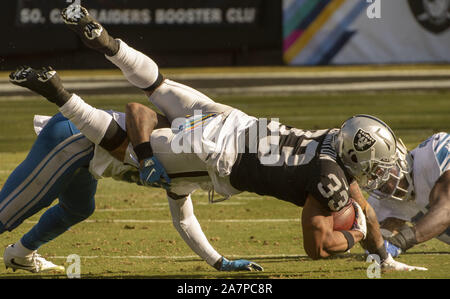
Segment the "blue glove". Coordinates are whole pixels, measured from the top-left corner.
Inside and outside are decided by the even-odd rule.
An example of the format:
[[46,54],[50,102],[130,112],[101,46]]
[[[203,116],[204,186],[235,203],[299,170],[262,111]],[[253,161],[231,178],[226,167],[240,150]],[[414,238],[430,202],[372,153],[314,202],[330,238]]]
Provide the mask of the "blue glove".
[[146,186],[161,187],[168,189],[171,181],[166,171],[161,163],[154,156],[144,160],[143,167],[139,170],[141,183]]
[[230,261],[223,257],[222,259],[222,263],[219,270],[222,271],[263,271],[263,268],[259,265],[253,262],[243,259],[232,261]]
[[394,245],[388,241],[386,240],[384,240],[384,244],[388,253],[393,257],[397,257],[402,253],[402,249]]
[[[398,257],[402,252],[401,248],[398,247],[389,242],[390,241],[384,240],[384,244],[387,252],[388,253],[393,257]],[[368,255],[370,254],[369,251],[365,250],[366,255]]]

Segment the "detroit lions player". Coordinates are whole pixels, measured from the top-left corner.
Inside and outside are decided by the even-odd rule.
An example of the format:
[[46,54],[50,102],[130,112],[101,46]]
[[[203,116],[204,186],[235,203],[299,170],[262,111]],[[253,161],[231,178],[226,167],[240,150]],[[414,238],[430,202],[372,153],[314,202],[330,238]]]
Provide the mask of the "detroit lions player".
[[[394,235],[387,234],[385,237],[394,245],[400,248],[404,252],[415,245],[431,239],[436,238],[450,245],[450,134],[442,132],[431,136],[410,152],[401,142],[398,147],[398,159],[396,165],[391,171],[390,178],[379,188],[371,193],[368,201],[374,208],[382,228],[395,233]],[[413,226],[409,226],[405,222],[411,222]]]
[[[103,177],[111,177],[118,180],[152,186],[156,185],[166,187],[170,183],[169,193],[190,194],[193,190],[201,188],[209,190],[211,182],[203,162],[194,154],[173,154],[170,146],[173,135],[171,129],[165,128],[166,120],[148,108],[141,116],[152,123],[154,130],[151,135],[151,145],[155,151],[154,156],[145,159],[152,162],[153,173],[138,172],[139,158],[127,140],[125,114],[119,112],[98,110],[84,103],[78,96],[70,94],[62,88],[60,80],[55,71],[47,68],[37,71],[28,67],[21,67],[10,75],[11,83],[27,87],[59,105],[73,99],[70,111],[60,110],[72,119],[70,121],[60,113],[52,117],[35,117],[35,128],[39,135],[27,157],[9,176],[0,193],[0,233],[13,230],[26,219],[49,205],[58,197],[60,201],[44,213],[37,224],[18,241],[6,248],[3,259],[6,266],[14,270],[21,269],[36,273],[53,270],[64,271],[63,267],[51,263],[36,252],[40,247],[63,233],[72,226],[86,219],[94,212],[97,180]],[[229,260],[221,255],[210,245],[193,213],[192,201],[189,195],[179,200],[174,200],[168,197],[174,225],[186,243],[210,265],[221,271],[252,270],[261,271],[263,267],[246,260]],[[127,112],[134,110],[134,104],[128,104]],[[84,118],[90,119],[87,124],[83,124]],[[202,247],[198,249],[197,242],[202,243]]]

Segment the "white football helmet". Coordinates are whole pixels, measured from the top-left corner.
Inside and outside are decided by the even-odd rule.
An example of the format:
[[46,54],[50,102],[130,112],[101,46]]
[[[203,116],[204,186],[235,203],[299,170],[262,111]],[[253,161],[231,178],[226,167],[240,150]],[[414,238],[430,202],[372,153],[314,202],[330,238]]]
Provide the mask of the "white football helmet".
[[391,199],[402,201],[413,200],[415,196],[414,193],[414,187],[412,174],[413,162],[412,156],[407,150],[401,139],[398,139],[397,144],[397,159],[396,164],[390,171],[388,180],[382,184],[379,188],[373,191],[371,195],[380,200]]
[[390,169],[394,166],[397,159],[396,153],[397,143],[396,138],[393,132],[384,122],[377,118],[369,115],[356,115],[345,121],[342,125],[336,139],[336,150],[344,165],[352,176],[357,180],[361,187],[371,190],[377,189],[384,182],[389,178]]

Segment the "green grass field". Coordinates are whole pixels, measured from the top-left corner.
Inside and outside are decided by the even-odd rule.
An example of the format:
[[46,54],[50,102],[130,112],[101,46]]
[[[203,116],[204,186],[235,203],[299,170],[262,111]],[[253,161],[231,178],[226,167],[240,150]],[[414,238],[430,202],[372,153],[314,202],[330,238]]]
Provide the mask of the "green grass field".
[[[319,261],[313,261],[306,256],[302,246],[302,232],[300,223],[301,209],[273,198],[244,193],[222,203],[209,205],[206,192],[198,191],[193,195],[195,213],[212,245],[222,254],[230,258],[245,258],[260,263],[266,270],[261,273],[225,273],[217,271],[198,258],[184,243],[172,226],[165,194],[161,190],[151,189],[105,179],[100,181],[96,198],[97,208],[93,216],[86,221],[75,226],[57,239],[41,248],[39,252],[53,262],[70,266],[65,257],[74,253],[81,257],[81,278],[367,278],[367,264],[362,248],[357,244],[350,253]],[[410,149],[436,131],[450,131],[450,92],[420,93],[411,93],[343,94],[259,97],[243,96],[216,98],[217,101],[234,106],[251,115],[262,117],[278,117],[282,123],[305,129],[319,129],[339,126],[349,116],[359,113],[371,114],[379,117],[388,123]],[[32,123],[33,114],[51,115],[57,112],[55,106],[37,98],[0,99],[0,187],[4,183],[11,171],[22,161],[35,138]],[[397,259],[402,262],[427,267],[428,272],[391,272],[382,274],[382,278],[450,278],[450,251],[447,245],[435,239],[415,247]],[[85,100],[97,107],[122,111],[126,102],[133,101],[146,103],[146,99],[138,95],[124,96],[85,96]],[[0,235],[1,248],[18,240],[39,218],[40,214],[32,217],[13,232]],[[12,272],[0,267],[0,278],[63,278],[67,276],[55,274],[34,275],[22,271]]]

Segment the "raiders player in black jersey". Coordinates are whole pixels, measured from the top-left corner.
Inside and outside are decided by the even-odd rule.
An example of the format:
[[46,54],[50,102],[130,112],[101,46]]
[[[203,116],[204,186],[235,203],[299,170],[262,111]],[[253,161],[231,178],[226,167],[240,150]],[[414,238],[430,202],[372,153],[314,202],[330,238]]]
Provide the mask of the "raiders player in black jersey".
[[[361,115],[350,119],[342,130],[336,129],[329,129],[313,131],[306,131],[286,126],[276,122],[270,122],[267,126],[267,133],[257,137],[258,140],[249,140],[248,135],[250,128],[246,132],[247,136],[245,152],[240,153],[230,175],[230,183],[237,189],[275,197],[292,203],[303,208],[302,221],[304,236],[304,247],[308,255],[314,259],[327,257],[331,254],[348,250],[357,242],[365,238],[365,231],[359,229],[337,232],[333,230],[331,213],[339,210],[354,200],[365,208],[366,214],[371,212],[360,192],[351,169],[345,166],[342,158],[338,156],[337,146],[346,130],[355,130],[353,123],[366,121],[370,124],[365,129],[366,136],[360,138],[367,138],[371,135],[367,132],[372,128],[383,128],[386,137],[385,144],[381,144],[374,152],[385,150],[385,155],[378,160],[392,161],[391,152],[384,149],[388,143],[392,151],[395,147],[395,138],[386,125],[376,118]],[[372,243],[368,242],[368,246],[372,246],[371,251],[387,258],[382,243]],[[364,151],[369,151],[369,146],[375,146],[376,141],[371,136],[367,141]],[[370,184],[374,184],[381,178],[372,175]],[[250,147],[257,142],[259,150],[251,152]],[[369,220],[369,228],[376,227],[376,223]],[[383,174],[384,170],[379,165],[376,172]],[[369,230],[369,240],[377,237]],[[383,163],[385,169],[389,169],[389,163]],[[353,159],[357,159],[356,153]]]
[[[250,132],[251,125],[256,124],[251,117],[231,107],[217,103],[205,95],[187,86],[162,77],[155,62],[144,54],[130,47],[123,41],[112,38],[101,24],[89,15],[87,9],[77,6],[71,6],[62,13],[64,22],[77,33],[85,45],[101,53],[119,68],[130,83],[143,90],[151,102],[157,106],[171,123],[177,118],[193,114],[194,109],[220,116],[223,122],[228,125],[235,122],[235,130],[217,132],[224,135],[236,133],[241,136],[243,126],[248,137],[243,147],[239,143],[237,148],[245,150],[236,154],[224,158],[237,157],[223,161],[225,165],[231,164],[231,170],[226,169],[224,177],[229,178],[230,188],[238,191],[249,191],[264,195],[270,195],[303,207],[302,216],[303,235],[305,251],[313,259],[322,258],[338,252],[344,252],[360,241],[368,251],[380,257],[382,267],[398,270],[412,270],[410,266],[394,261],[387,252],[374,211],[366,201],[358,185],[374,189],[389,177],[389,168],[395,166],[396,154],[396,139],[391,129],[379,119],[366,115],[355,116],[344,122],[341,128],[316,131],[306,131],[292,128],[273,122],[266,124],[270,134],[258,134],[255,139]],[[138,114],[127,114],[127,135],[133,145],[145,144],[150,147],[149,134],[153,129],[139,120]],[[333,221],[332,212],[338,211],[351,202],[355,205],[358,215],[356,223],[351,230],[342,232],[333,230]],[[195,242],[196,246],[206,248],[207,244]],[[170,194],[169,196],[183,198],[183,194]],[[141,105],[135,112],[149,108]],[[149,147],[146,152],[151,155],[152,151]],[[128,130],[128,123],[133,124]]]
[[[304,247],[307,254],[314,259],[324,258],[336,253],[348,251],[358,241],[372,254],[378,254],[383,269],[400,270],[422,270],[426,268],[411,266],[395,261],[387,251],[373,209],[366,201],[358,185],[358,181],[370,188],[375,188],[385,181],[390,168],[395,161],[395,153],[396,139],[389,127],[377,118],[366,115],[358,115],[347,120],[340,129],[333,129],[306,131],[290,127],[274,122],[267,124],[268,132],[262,137],[258,134],[252,140],[249,127],[245,132],[245,151],[239,154],[230,174],[230,183],[236,189],[275,197],[292,203],[303,208],[302,213],[302,220]],[[338,211],[348,204],[353,204],[359,213],[359,218],[352,229],[348,231],[334,231],[332,212]],[[144,137],[147,129],[140,124],[136,115],[150,108],[135,103],[135,111],[127,111],[127,120],[133,123],[133,129],[139,128],[140,135]],[[134,140],[138,143],[145,140]]]

